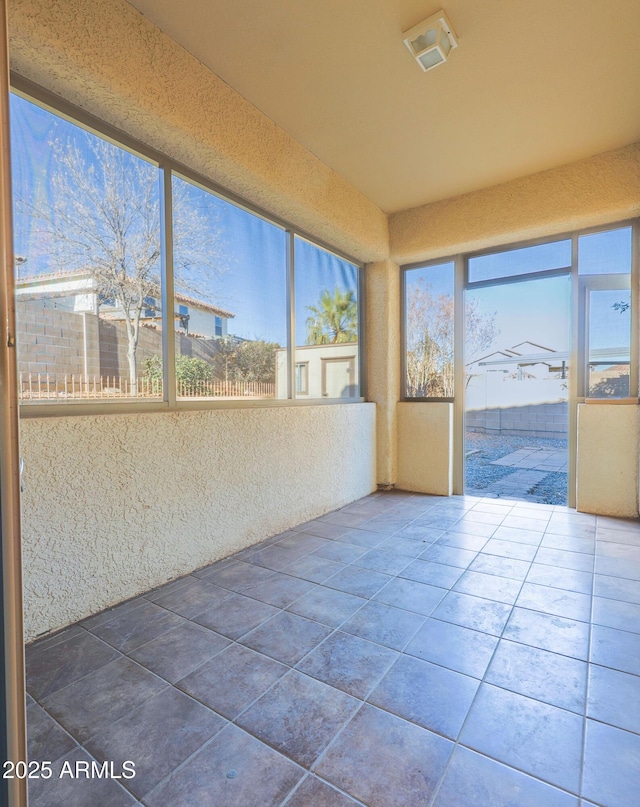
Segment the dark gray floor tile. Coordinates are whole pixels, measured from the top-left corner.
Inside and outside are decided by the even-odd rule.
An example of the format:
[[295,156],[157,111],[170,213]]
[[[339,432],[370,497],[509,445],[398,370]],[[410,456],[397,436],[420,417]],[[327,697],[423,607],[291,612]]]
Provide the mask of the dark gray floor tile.
[[286,803],[286,807],[357,807],[357,803],[347,796],[321,780],[311,775],[310,774],[296,790],[292,797]]
[[406,653],[476,678],[482,679],[498,641],[497,637],[452,624],[429,618],[406,647]]
[[26,657],[26,683],[28,691],[37,700],[41,700],[119,657],[119,653],[107,644],[83,630],[61,641],[27,648]]
[[291,671],[237,719],[238,724],[305,767],[310,767],[342,726],[351,717],[359,702],[348,695],[296,671]]
[[74,636],[86,633],[79,623],[65,628],[37,639],[27,645],[25,649],[27,656],[32,653],[38,653],[46,648],[50,648],[61,642],[66,641]]
[[593,572],[594,568],[594,556],[589,554],[553,549],[544,547],[540,547],[535,558],[536,563],[588,572]]
[[640,633],[640,604],[631,603],[596,596],[593,599],[593,610],[592,623],[635,633]]
[[479,522],[474,519],[475,512],[473,512],[459,521],[446,532],[452,533],[476,536],[487,540],[496,533],[498,528],[496,525]]
[[443,773],[453,747],[451,742],[409,722],[366,704],[345,729],[320,762],[317,769],[318,773],[370,807],[402,807],[427,805]]
[[306,548],[301,544],[294,548],[288,547],[284,547],[278,544],[273,544],[247,557],[246,561],[253,564],[277,571],[280,571],[295,561],[306,555],[312,551],[312,547]]
[[380,550],[406,557],[408,561],[421,555],[430,544],[424,543],[406,538],[402,539],[397,536],[392,536],[377,547]]
[[129,656],[168,681],[173,683],[186,675],[208,659],[220,652],[230,643],[229,639],[191,622],[186,623],[167,632],[130,652]]
[[493,534],[493,537],[500,540],[507,540],[513,542],[518,542],[535,546],[539,546],[543,538],[544,533],[542,530],[526,529],[502,526],[497,528]]
[[154,603],[189,619],[208,608],[216,605],[231,596],[231,592],[205,580],[192,577],[188,582],[170,591],[157,596],[153,599]]
[[[137,803],[131,794],[127,793],[117,780],[97,777],[91,777],[91,763],[95,761],[82,749],[78,747],[59,759],[52,767],[53,775],[48,779],[31,779],[28,783],[30,807],[86,807],[96,805],[103,807],[126,807]],[[121,770],[114,766],[114,774],[120,774]],[[78,776],[74,775],[78,768]]]
[[44,706],[72,735],[82,742],[122,717],[167,686],[165,682],[142,667],[127,658],[119,658],[76,682],[45,699]]
[[353,566],[349,566],[326,580],[325,585],[329,587],[344,591],[363,598],[371,598],[388,582],[392,579],[390,575],[383,574],[378,572]]
[[315,521],[306,524],[300,531],[315,536],[332,540],[336,540],[343,534],[350,529],[342,525],[315,520]]
[[468,567],[476,557],[477,553],[470,550],[446,545],[438,543],[425,550],[420,557],[423,560],[440,563],[464,569]]
[[338,590],[319,586],[293,603],[288,610],[301,616],[317,621],[335,628],[355,613],[367,600]]
[[579,807],[577,798],[482,755],[460,746],[455,749],[433,807]]
[[589,622],[591,610],[591,596],[582,593],[562,590],[557,588],[525,582],[515,605],[520,607],[577,620],[585,622]]
[[442,535],[438,540],[438,545],[445,545],[464,549],[475,552],[481,551],[489,539],[486,537],[456,532],[455,529]]
[[70,752],[76,745],[75,740],[48,714],[35,702],[27,706],[27,744],[29,760],[38,761],[46,760],[53,761]]
[[452,591],[448,593],[431,615],[435,618],[466,627],[481,632],[499,636],[502,632],[512,610],[512,606],[507,604],[493,601],[459,592]]
[[302,769],[250,735],[233,725],[229,725],[191,759],[151,793],[144,801],[150,807],[265,807],[269,805],[279,805],[305,773]]
[[353,528],[357,527],[364,522],[369,520],[371,516],[367,514],[361,514],[345,512],[344,510],[340,509],[320,517],[319,521],[335,524],[349,528]]
[[345,543],[349,545],[359,546],[366,549],[370,549],[384,542],[387,535],[377,531],[371,531],[367,529],[347,529],[335,540],[339,543]]
[[532,561],[537,551],[536,547],[531,545],[495,538],[491,538],[484,546],[482,550],[483,554],[493,555],[508,558],[530,562]]
[[113,619],[91,628],[93,634],[122,652],[126,653],[174,628],[185,624],[185,619],[151,602],[147,602],[141,607],[129,612],[123,613]]
[[485,677],[485,681],[509,690],[579,714],[584,714],[587,676],[587,663],[583,661],[525,645],[501,639]]
[[638,803],[638,772],[640,768],[640,736],[591,720],[586,720],[586,739],[584,761],[583,796],[597,803],[611,807],[636,807]]
[[315,554],[311,554],[297,560],[287,566],[284,570],[286,574],[301,578],[310,581],[319,583],[344,568],[344,564],[321,557]]
[[450,566],[440,563],[426,561],[417,559],[404,568],[400,573],[400,577],[448,589],[454,585],[463,573],[463,570],[458,567]]
[[86,744],[87,750],[100,761],[114,761],[120,767],[127,759],[135,762],[136,775],[126,784],[140,799],[208,740],[224,727],[226,721],[208,709],[182,693],[172,688],[167,688],[146,701],[139,707],[95,735]]
[[290,669],[284,665],[242,646],[234,644],[214,658],[208,661],[177,683],[178,687],[227,718],[232,720]]
[[347,633],[337,632],[330,636],[297,665],[297,669],[332,686],[344,691],[357,698],[363,699],[397,658],[399,654],[394,651]]
[[541,545],[544,547],[588,554],[595,554],[595,537],[579,537],[563,535],[557,535],[547,532],[544,537]]
[[199,614],[194,621],[229,638],[237,639],[247,633],[278,612],[278,608],[240,594],[236,594],[220,604]]
[[380,550],[374,549],[367,552],[354,562],[354,565],[380,572],[391,575],[397,575],[411,562],[410,558]]
[[592,663],[630,673],[636,675],[640,675],[640,634],[632,633],[598,625],[594,625],[592,629],[591,644],[591,655],[590,659]]
[[256,586],[247,589],[245,593],[249,596],[278,608],[284,608],[314,588],[314,584],[309,581],[276,572],[270,579]]
[[[139,608],[145,604],[148,598],[145,596],[141,596],[130,599],[106,609],[83,620],[78,624],[88,630],[94,627],[107,622],[114,618]],[[177,586],[177,581],[172,581],[174,586]]]
[[592,664],[589,673],[589,685],[587,703],[587,716],[599,721],[630,731],[640,734],[640,676],[626,673]]
[[310,553],[327,546],[331,546],[334,542],[328,539],[304,533],[291,533],[278,541],[277,546],[292,549],[303,549]]
[[526,579],[527,582],[590,595],[592,590],[593,576],[592,572],[585,572],[558,567],[558,568],[534,562],[531,567]]
[[504,638],[586,661],[588,652],[588,644],[589,624],[539,612],[515,607],[503,634]]
[[[176,591],[183,586],[188,586],[192,580],[201,579],[193,574],[189,574],[172,580],[148,592],[144,593],[143,597],[148,600],[155,602],[157,598],[161,598],[170,593]],[[211,567],[205,567],[208,569]]]
[[640,563],[630,561],[624,558],[614,558],[601,556],[596,558],[596,564],[595,569],[598,574],[623,578],[636,581],[640,581]]
[[403,655],[396,663],[369,697],[369,702],[421,726],[455,740],[461,728],[479,685],[480,681],[428,662]]
[[424,622],[425,617],[373,601],[366,604],[341,626],[342,631],[347,632],[394,649],[401,650]]
[[427,544],[433,543],[443,534],[443,530],[435,528],[433,526],[422,523],[419,520],[406,526],[397,533],[398,537],[412,540]]
[[394,578],[375,595],[374,600],[391,606],[418,613],[426,616],[430,614],[447,593],[445,589],[410,580],[399,578]]
[[314,621],[308,620],[288,612],[282,612],[241,638],[243,644],[268,656],[291,666],[295,665],[299,660],[331,633],[331,629]]
[[350,563],[356,560],[368,551],[366,547],[352,545],[336,541],[322,547],[314,552],[315,555],[335,561],[345,563]]
[[611,576],[596,574],[594,577],[594,594],[598,596],[638,604],[640,604],[640,582]]
[[460,736],[461,743],[502,762],[575,794],[579,793],[582,744],[583,718],[577,715],[523,696],[483,683]]
[[509,604],[515,603],[522,585],[521,581],[467,570],[454,586],[453,590],[492,600]]
[[211,570],[201,575],[206,580],[219,586],[233,591],[240,592],[267,580],[274,574],[272,570],[241,561],[235,561],[221,567],[213,566]]
[[526,561],[480,553],[469,566],[469,570],[477,572],[509,578],[522,581],[526,577],[530,567],[530,563]]

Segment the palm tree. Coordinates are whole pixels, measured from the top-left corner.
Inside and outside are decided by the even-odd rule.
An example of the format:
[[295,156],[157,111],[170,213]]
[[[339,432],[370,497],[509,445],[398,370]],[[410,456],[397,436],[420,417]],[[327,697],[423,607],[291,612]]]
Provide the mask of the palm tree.
[[358,316],[357,303],[354,290],[341,291],[336,285],[333,294],[327,288],[320,294],[319,304],[305,307],[312,313],[306,320],[307,332],[306,344],[313,345],[344,343],[357,341],[357,322]]

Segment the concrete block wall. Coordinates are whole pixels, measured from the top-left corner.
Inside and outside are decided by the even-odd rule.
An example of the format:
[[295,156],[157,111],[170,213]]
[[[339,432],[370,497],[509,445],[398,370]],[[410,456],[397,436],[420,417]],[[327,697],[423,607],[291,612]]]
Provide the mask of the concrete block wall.
[[567,439],[568,431],[568,403],[543,404],[518,407],[494,408],[479,410],[471,410],[466,412],[466,427],[469,431],[487,434],[538,437],[560,439]]

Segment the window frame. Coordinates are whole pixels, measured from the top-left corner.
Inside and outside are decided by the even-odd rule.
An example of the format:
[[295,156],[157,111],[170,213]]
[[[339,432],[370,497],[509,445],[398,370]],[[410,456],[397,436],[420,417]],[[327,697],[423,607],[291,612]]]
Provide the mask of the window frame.
[[[174,304],[172,194],[171,179],[175,175],[281,229],[286,233],[286,258],[287,398],[177,399],[176,392],[175,354],[173,319],[167,320],[167,327],[163,328],[163,399],[122,398],[103,402],[79,399],[62,402],[23,401],[19,406],[20,417],[31,418],[38,417],[151,412],[185,410],[204,410],[360,403],[366,400],[365,321],[364,295],[365,291],[364,263],[303,229],[257,206],[184,165],[44,89],[12,71],[10,89],[16,95],[158,167],[160,190],[161,294],[162,314],[166,317]],[[311,398],[307,395],[297,400],[295,392],[295,348],[293,337],[295,330],[295,261],[293,251],[294,237],[299,237],[355,266],[357,270],[359,397],[343,399]]]

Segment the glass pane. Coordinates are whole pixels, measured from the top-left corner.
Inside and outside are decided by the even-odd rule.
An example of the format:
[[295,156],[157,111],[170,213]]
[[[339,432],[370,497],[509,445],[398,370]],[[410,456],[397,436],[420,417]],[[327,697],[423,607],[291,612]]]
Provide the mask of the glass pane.
[[453,397],[454,371],[454,265],[452,261],[444,264],[408,270],[405,275],[406,397]]
[[[296,237],[294,249],[295,280],[296,364],[306,364],[307,392],[299,392],[312,398],[353,398],[360,396],[358,357],[358,267],[303,239]],[[279,373],[278,390],[285,381],[284,368]]]
[[469,260],[468,277],[470,283],[529,274],[531,273],[571,267],[571,239],[521,248],[474,257]]
[[[175,306],[174,316],[177,394],[179,398],[209,398],[276,397],[276,366],[280,352],[286,353],[286,232],[258,217],[174,175],[172,179],[173,198]],[[155,373],[160,358],[149,363],[149,373]],[[286,397],[286,375],[283,394],[278,397]]]
[[589,297],[588,371],[588,396],[599,398],[620,398],[629,396],[630,338],[631,331],[630,290],[590,290]]
[[632,227],[625,228],[590,234],[579,237],[578,242],[578,262],[580,275],[627,273],[631,273],[632,249]]
[[145,375],[145,359],[162,353],[162,322],[160,271],[159,168],[18,96],[11,96],[11,110],[16,268],[16,297],[19,387],[21,401],[63,401],[78,399],[161,398],[163,384]]

